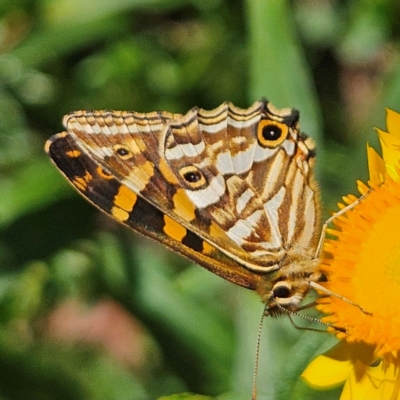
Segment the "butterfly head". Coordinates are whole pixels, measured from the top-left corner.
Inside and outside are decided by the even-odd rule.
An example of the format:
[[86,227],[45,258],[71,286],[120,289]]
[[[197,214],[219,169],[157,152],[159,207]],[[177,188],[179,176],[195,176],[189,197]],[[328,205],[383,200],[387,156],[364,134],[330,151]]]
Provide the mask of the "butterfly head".
[[274,316],[281,315],[284,311],[293,312],[299,309],[301,302],[311,289],[310,282],[318,281],[320,277],[320,273],[316,272],[317,259],[305,259],[301,260],[293,261],[291,263],[283,265],[281,269],[276,272],[276,276],[271,279],[271,276],[267,277],[256,291],[260,294],[267,306],[266,315],[270,315]]
[[275,283],[270,293],[268,301],[268,314],[275,315],[282,314],[282,308],[289,311],[293,311],[297,310],[300,304],[303,299],[307,294],[310,288],[308,281],[305,279],[301,279],[296,281],[286,280],[281,280]]

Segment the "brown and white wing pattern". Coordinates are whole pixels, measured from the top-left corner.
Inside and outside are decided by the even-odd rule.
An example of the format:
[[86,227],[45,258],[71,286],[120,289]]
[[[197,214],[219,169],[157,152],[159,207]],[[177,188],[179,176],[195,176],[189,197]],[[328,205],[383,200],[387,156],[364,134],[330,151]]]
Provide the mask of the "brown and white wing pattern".
[[48,139],[46,149],[55,164],[82,195],[117,220],[185,255],[215,273],[239,285],[255,290],[268,274],[281,270],[287,261],[300,255],[312,259],[320,232],[318,209],[318,192],[312,176],[312,166],[315,154],[313,142],[299,131],[298,112],[290,109],[276,110],[267,100],[254,103],[249,109],[240,109],[228,102],[211,111],[194,108],[184,115],[161,112],[144,113],[112,111],[79,111],[64,116],[65,131]]

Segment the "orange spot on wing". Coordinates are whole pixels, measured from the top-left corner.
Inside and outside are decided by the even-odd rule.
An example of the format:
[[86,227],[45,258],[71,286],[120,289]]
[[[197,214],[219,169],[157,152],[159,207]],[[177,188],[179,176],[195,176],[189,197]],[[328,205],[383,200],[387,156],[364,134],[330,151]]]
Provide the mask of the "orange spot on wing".
[[216,238],[220,238],[225,239],[227,238],[227,234],[218,226],[213,222],[212,222],[209,229],[209,233],[211,237]]
[[209,242],[203,241],[203,242],[203,253],[206,254],[210,254],[212,253],[217,249],[208,243]]
[[121,185],[118,192],[114,198],[114,205],[111,211],[112,216],[116,219],[123,222],[129,218],[129,214],[133,209],[136,203],[137,199],[137,195],[131,190],[125,186]]
[[114,198],[114,205],[123,209],[127,211],[132,211],[135,204],[137,200],[137,195],[130,189],[123,185],[121,185],[117,194]]
[[154,164],[152,162],[148,161],[142,166],[142,167],[144,171],[148,174],[149,177],[152,177],[154,174]]
[[117,207],[113,207],[111,211],[112,217],[121,222],[124,222],[128,220],[129,218],[129,213],[122,209]]
[[164,233],[170,237],[180,242],[182,241],[182,240],[185,236],[187,232],[186,228],[185,228],[167,215],[164,215],[164,222],[165,224],[163,228]]
[[178,189],[174,196],[173,195],[174,212],[181,217],[186,221],[192,221],[195,217],[195,213],[196,207],[190,200],[185,193],[184,189]]
[[165,159],[160,159],[159,166],[160,171],[166,180],[168,182],[172,184],[177,184],[180,182],[170,168],[168,164]]
[[82,192],[86,190],[88,184],[92,179],[93,178],[91,174],[87,171],[83,177],[74,177],[76,178],[72,179],[72,183]]
[[71,150],[66,152],[66,155],[71,158],[76,158],[80,156],[82,154],[81,151],[77,150]]
[[96,170],[96,171],[101,178],[107,180],[113,179],[113,176],[111,174],[104,172],[104,169],[100,166],[98,166]]

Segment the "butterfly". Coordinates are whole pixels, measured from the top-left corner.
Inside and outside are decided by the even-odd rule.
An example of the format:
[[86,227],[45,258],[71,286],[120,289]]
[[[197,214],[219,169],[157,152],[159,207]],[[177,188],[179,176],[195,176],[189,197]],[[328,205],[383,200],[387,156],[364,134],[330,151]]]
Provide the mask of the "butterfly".
[[63,120],[66,130],[53,136],[46,142],[45,149],[58,169],[87,200],[119,222],[185,256],[219,276],[242,287],[256,291],[266,304],[266,314],[281,314],[283,310],[295,311],[310,289],[310,283],[318,281],[318,242],[321,234],[319,192],[313,173],[315,154],[315,143],[299,130],[299,111],[292,109],[276,109],[268,100],[261,100],[244,110],[226,102],[210,111],[194,107],[184,115],[165,112],[142,113],[131,111],[77,111],[66,115]]

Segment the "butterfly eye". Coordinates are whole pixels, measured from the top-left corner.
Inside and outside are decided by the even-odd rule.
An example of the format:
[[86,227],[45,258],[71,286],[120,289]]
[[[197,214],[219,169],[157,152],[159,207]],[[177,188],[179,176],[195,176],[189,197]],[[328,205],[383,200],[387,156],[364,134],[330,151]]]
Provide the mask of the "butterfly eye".
[[189,186],[193,189],[197,189],[205,185],[206,184],[206,180],[202,172],[197,167],[193,166],[186,166],[182,168],[181,168],[179,172],[181,176]]
[[116,153],[122,160],[126,160],[130,158],[131,158],[132,155],[130,149],[125,145],[121,145],[117,144],[119,145],[114,145],[113,148]]
[[280,282],[279,282],[272,288],[274,298],[287,298],[291,296],[291,294],[292,286],[288,283],[284,281]]
[[257,135],[259,144],[263,147],[274,148],[280,145],[286,138],[288,134],[288,129],[287,125],[271,120],[260,120],[257,130]]

